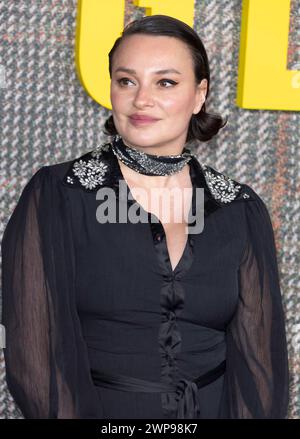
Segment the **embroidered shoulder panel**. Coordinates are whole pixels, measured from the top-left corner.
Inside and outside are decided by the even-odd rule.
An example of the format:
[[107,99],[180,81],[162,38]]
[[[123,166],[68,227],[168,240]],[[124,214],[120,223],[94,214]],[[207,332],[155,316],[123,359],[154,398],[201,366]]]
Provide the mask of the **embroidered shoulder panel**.
[[109,178],[109,165],[105,158],[105,152],[109,150],[111,144],[107,143],[103,143],[93,150],[74,160],[64,178],[64,182],[74,187],[80,186],[89,191],[93,191],[102,185],[105,185]]
[[236,199],[240,199],[241,197],[244,199],[251,199],[250,195],[244,189],[244,185],[239,183],[233,179],[227,176],[222,173],[217,171],[213,168],[205,164],[201,164],[201,165],[207,185],[213,197],[218,201],[222,203],[229,203]]

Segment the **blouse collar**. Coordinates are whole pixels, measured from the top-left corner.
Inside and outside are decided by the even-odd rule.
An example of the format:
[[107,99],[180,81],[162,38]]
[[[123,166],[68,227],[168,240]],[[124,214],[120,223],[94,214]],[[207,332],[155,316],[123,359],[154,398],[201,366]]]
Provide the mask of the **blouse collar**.
[[[63,178],[63,183],[68,186],[74,188],[81,189],[87,192],[95,192],[100,188],[105,186],[113,188],[118,196],[119,181],[124,179],[117,158],[113,152],[110,143],[107,142],[71,161],[66,173]],[[248,192],[244,184],[240,183],[209,166],[200,162],[194,154],[189,162],[190,166],[190,173],[192,184],[194,189],[198,187],[204,189],[204,211],[206,215],[221,207],[228,205],[234,201],[251,200],[252,196]]]

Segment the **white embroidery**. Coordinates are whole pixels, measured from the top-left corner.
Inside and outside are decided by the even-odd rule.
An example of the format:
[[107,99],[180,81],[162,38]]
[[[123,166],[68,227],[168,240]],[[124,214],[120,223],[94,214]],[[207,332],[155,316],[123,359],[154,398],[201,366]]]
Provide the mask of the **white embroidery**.
[[72,168],[73,172],[78,178],[81,184],[88,189],[94,189],[98,185],[103,183],[105,179],[105,176],[108,170],[108,165],[99,159],[102,153],[102,148],[98,148],[91,153],[95,158],[85,161],[81,159],[77,161],[75,161]]
[[110,144],[108,143],[104,143],[106,144],[101,144],[92,151],[91,154],[94,158],[99,159],[99,158],[102,154],[103,151],[108,151],[109,147],[110,149]]
[[74,181],[72,177],[68,176],[67,177],[67,182],[71,184],[74,184]]
[[215,199],[225,203],[229,203],[235,199],[242,185],[237,184],[235,181],[228,177],[223,174],[219,173],[212,168],[204,164],[201,164],[207,184],[211,192]]

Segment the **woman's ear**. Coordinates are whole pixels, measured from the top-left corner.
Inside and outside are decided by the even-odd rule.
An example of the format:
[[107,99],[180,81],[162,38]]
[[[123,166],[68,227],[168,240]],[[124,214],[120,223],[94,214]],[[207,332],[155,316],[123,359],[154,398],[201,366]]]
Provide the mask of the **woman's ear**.
[[207,89],[207,79],[203,79],[197,86],[197,101],[193,114],[197,114],[201,110],[202,106],[206,99]]

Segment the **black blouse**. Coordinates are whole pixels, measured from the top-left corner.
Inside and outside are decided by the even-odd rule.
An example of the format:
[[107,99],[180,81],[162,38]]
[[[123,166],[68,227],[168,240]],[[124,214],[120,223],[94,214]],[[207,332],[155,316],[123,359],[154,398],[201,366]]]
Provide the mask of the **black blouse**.
[[4,351],[8,387],[25,418],[285,418],[287,414],[289,391],[288,358],[284,318],[272,224],[265,203],[250,186],[235,181],[212,168],[200,163],[194,155],[189,165],[193,189],[192,209],[195,213],[195,188],[204,188],[204,228],[201,233],[189,233],[183,254],[174,271],[171,265],[163,226],[157,217],[136,204],[147,216],[148,222],[131,222],[99,223],[96,213],[103,203],[96,196],[99,188],[113,189],[117,199],[126,211],[135,203],[134,199],[119,197],[119,182],[124,180],[117,160],[108,143],[73,160],[40,168],[27,183],[5,229],[2,242],[3,323],[6,329],[6,347]]

